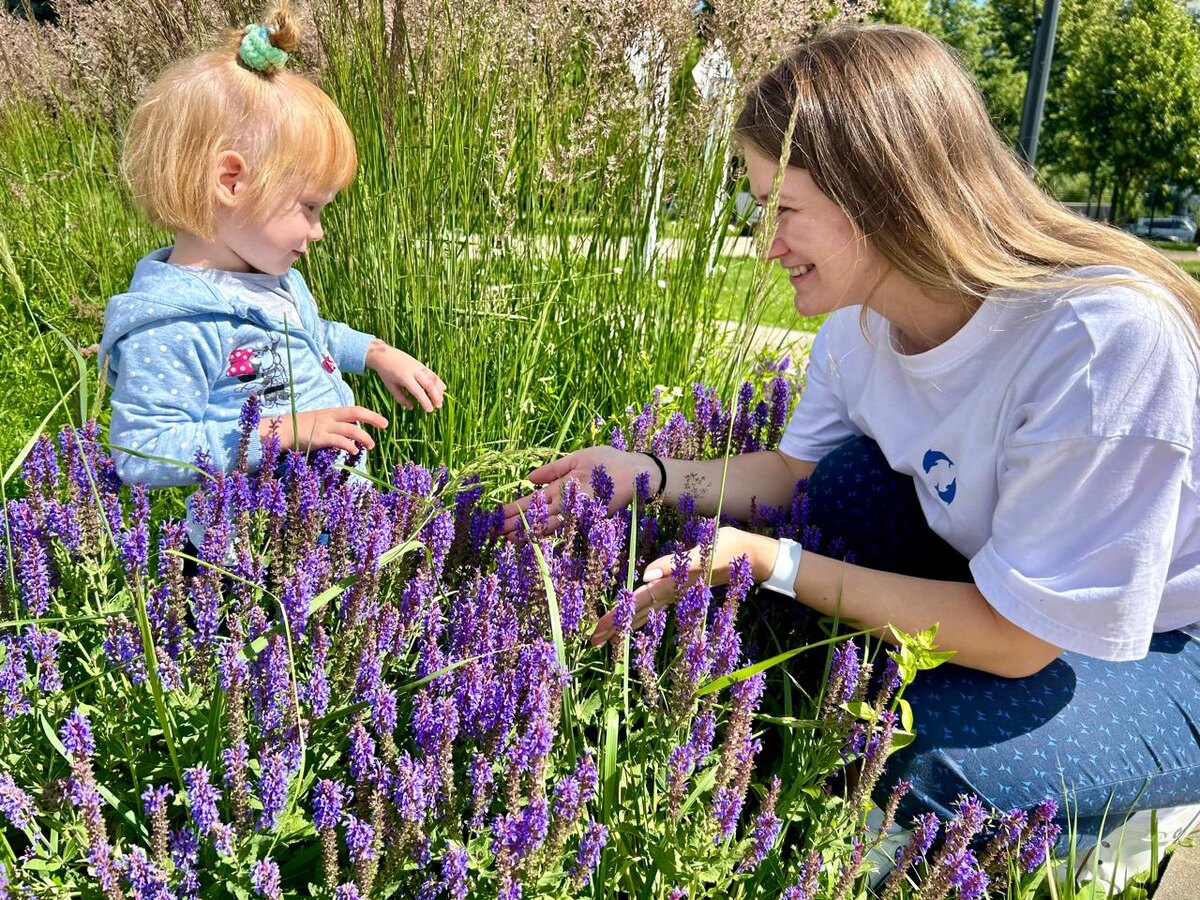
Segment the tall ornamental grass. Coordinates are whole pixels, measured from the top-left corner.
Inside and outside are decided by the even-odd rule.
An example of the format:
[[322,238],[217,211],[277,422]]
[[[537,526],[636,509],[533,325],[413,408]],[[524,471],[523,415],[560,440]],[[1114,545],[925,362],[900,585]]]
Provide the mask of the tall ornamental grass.
[[[712,264],[730,230],[728,123],[739,93],[758,70],[822,19],[860,15],[865,5],[849,3],[836,10],[813,0],[741,0],[697,17],[684,4],[638,3],[599,8],[585,3],[423,2],[365,4],[343,0],[318,0],[303,8],[308,40],[295,64],[316,78],[341,106],[359,143],[360,177],[328,211],[327,238],[303,264],[324,314],[374,332],[433,365],[450,386],[450,402],[437,417],[405,414],[369,377],[356,385],[362,399],[398,422],[382,439],[381,459],[459,466],[493,451],[571,444],[594,417],[610,418],[657,386],[702,378],[728,392],[756,320],[764,279],[746,282],[745,319],[732,329],[715,327],[722,275]],[[35,25],[11,14],[0,15],[0,136],[6,147],[0,170],[0,236],[11,262],[0,282],[0,304],[11,345],[3,404],[25,426],[0,437],[8,458],[65,386],[53,383],[64,359],[56,337],[43,346],[51,324],[80,347],[98,339],[103,302],[126,285],[137,257],[170,239],[139,222],[116,172],[120,125],[145,85],[172,59],[195,52],[214,30],[243,23],[262,10],[238,0],[116,0],[100,4],[62,0],[59,25]],[[701,93],[691,73],[696,62],[722,46],[734,80]]]
[[[601,467],[590,475],[591,496],[569,485],[561,531],[550,533],[543,498],[530,505],[526,532],[514,543],[499,536],[504,516],[480,484],[406,462],[377,484],[353,477],[326,452],[281,455],[270,437],[260,473],[219,473],[198,456],[195,513],[206,530],[197,554],[187,553],[182,523],[152,516],[145,488],[122,489],[92,423],[28,442],[21,497],[6,502],[0,553],[0,896],[349,898],[768,897],[838,900],[860,897],[872,880],[882,898],[983,898],[991,886],[1012,896],[1033,896],[1055,836],[1053,803],[991,819],[977,798],[963,798],[951,822],[921,815],[887,875],[870,856],[879,840],[862,826],[873,791],[883,785],[885,830],[909,785],[886,781],[886,756],[912,735],[904,686],[937,661],[916,637],[886,655],[867,654],[835,622],[807,623],[753,591],[745,557],[730,565],[728,588],[686,587],[678,604],[631,633],[633,573],[649,558],[713,545],[717,522],[650,502],[643,482],[633,509],[607,512],[613,481]],[[660,395],[633,412],[614,440],[688,457],[769,448],[778,438],[794,390],[787,368],[760,372],[731,409],[701,386],[684,397]],[[760,510],[753,528],[822,542],[806,521],[802,482],[789,508]],[[615,605],[619,640],[596,648],[586,641],[598,614]],[[242,414],[246,435],[258,426],[256,397]]]

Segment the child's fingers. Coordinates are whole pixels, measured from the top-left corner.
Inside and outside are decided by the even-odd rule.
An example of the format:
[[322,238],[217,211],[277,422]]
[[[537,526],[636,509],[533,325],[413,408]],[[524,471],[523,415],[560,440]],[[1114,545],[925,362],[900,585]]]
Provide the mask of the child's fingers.
[[435,409],[440,409],[443,404],[443,397],[445,389],[445,385],[437,375],[431,371],[427,370],[418,374],[418,379],[426,391]]
[[358,406],[344,408],[347,417],[341,420],[359,423],[364,423],[382,429],[388,428],[388,421],[385,417],[378,413],[365,407]]
[[432,412],[434,408],[433,404],[419,380],[419,377],[414,377],[411,381],[403,385],[412,397],[421,407],[426,412]]
[[374,448],[375,442],[365,430],[352,423],[345,423],[333,433],[344,439],[339,445],[343,450],[349,445],[349,452],[356,452],[355,442],[362,445],[369,450]]
[[406,410],[410,411],[414,409],[414,404],[412,400],[405,391],[398,388],[393,388],[391,392],[396,401]]

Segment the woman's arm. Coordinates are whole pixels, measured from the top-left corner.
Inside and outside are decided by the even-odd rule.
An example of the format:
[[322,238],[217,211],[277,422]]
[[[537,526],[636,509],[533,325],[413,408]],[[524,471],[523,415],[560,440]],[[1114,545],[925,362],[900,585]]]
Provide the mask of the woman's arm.
[[[667,482],[661,496],[664,502],[675,505],[683,493],[694,497],[697,514],[715,516],[719,503],[723,513],[737,519],[749,519],[753,502],[760,506],[783,506],[791,502],[795,482],[810,475],[816,463],[791,458],[777,450],[729,457],[727,469],[725,460],[692,461],[663,459]],[[610,509],[614,511],[629,505],[634,495],[636,477],[647,472],[651,494],[658,493],[663,478],[656,464],[645,453],[627,452],[604,446],[594,446],[567,455],[531,472],[528,477],[535,485],[545,486],[549,513],[556,516],[561,510],[561,490],[567,480],[573,478],[586,490],[590,490],[591,473],[596,466],[603,466],[614,484],[614,494]],[[526,496],[505,506],[505,534],[514,531],[531,498]]]
[[[974,584],[923,579],[863,568],[804,550],[794,582],[797,600],[825,615],[836,616],[851,625],[871,629],[876,636],[894,643],[889,624],[906,633],[918,633],[938,623],[937,648],[955,651],[953,663],[1014,679],[1035,673],[1057,658],[1062,650],[1016,626],[995,612]],[[724,583],[730,561],[744,555],[749,558],[755,583],[763,583],[772,571],[780,543],[772,538],[726,527],[719,530],[713,556],[713,583]],[[634,593],[637,603],[634,626],[640,626],[652,606],[662,607],[675,601],[670,556],[648,564],[645,583]],[[613,637],[611,613],[601,618],[592,639],[595,644]],[[700,576],[700,554],[692,550],[690,580]]]

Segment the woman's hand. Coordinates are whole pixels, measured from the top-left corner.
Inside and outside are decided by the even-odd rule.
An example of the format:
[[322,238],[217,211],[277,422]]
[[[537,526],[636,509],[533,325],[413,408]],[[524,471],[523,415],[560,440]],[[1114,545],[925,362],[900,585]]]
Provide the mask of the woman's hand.
[[[609,507],[610,513],[630,505],[634,495],[634,481],[639,472],[651,472],[651,491],[657,490],[660,476],[654,463],[644,454],[626,452],[607,446],[593,446],[567,455],[529,472],[528,479],[536,485],[545,486],[545,497],[552,522],[562,521],[554,518],[561,514],[562,488],[568,479],[574,478],[585,493],[591,494],[591,473],[596,466],[603,466],[614,484],[613,497]],[[522,514],[531,502],[532,494],[505,505],[504,535],[515,532],[520,524]]]
[[411,355],[388,344],[377,338],[369,347],[365,364],[376,371],[385,386],[399,404],[407,410],[412,410],[418,403],[426,413],[442,407],[446,385],[435,372]]
[[[780,543],[776,539],[747,532],[733,527],[723,526],[717,530],[712,556],[712,572],[710,585],[717,586],[727,583],[730,564],[739,557],[746,556],[750,563],[752,579],[756,585],[769,578]],[[636,604],[632,625],[633,630],[642,627],[652,609],[669,606],[677,601],[676,580],[673,574],[673,556],[664,556],[648,564],[643,577],[644,583],[633,592]],[[614,612],[611,610],[599,619],[590,640],[594,646],[619,636],[612,623]],[[681,580],[684,589],[708,573],[701,569],[701,553],[697,546],[688,551],[686,577]]]

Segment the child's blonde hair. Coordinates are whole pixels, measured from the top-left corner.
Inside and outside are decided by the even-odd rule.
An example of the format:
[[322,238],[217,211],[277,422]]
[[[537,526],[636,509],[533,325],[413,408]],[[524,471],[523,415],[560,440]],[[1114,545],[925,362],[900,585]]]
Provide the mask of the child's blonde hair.
[[[171,66],[152,86],[133,111],[125,137],[121,167],[136,204],[153,224],[211,239],[215,232],[215,193],[214,168],[220,154],[231,151],[242,155],[247,167],[247,213],[252,216],[266,214],[284,193],[312,188],[340,191],[353,179],[357,164],[354,139],[342,114],[330,98],[310,80],[281,68],[266,72],[255,71],[238,60],[243,32],[237,31],[223,49],[206,52]],[[284,0],[263,20],[272,46],[291,54],[299,44],[298,25]]]

